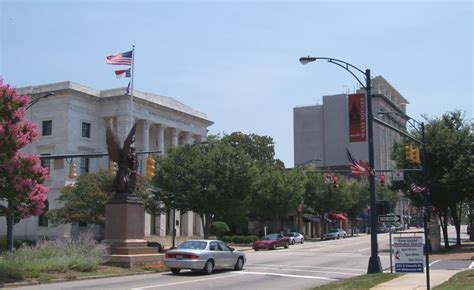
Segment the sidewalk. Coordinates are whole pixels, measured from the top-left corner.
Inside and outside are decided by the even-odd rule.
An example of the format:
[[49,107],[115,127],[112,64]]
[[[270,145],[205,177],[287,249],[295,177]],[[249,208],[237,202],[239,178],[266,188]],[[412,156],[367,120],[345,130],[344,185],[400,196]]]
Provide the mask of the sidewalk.
[[[370,288],[376,290],[387,289],[399,289],[403,290],[426,289],[426,273],[410,273],[402,276],[376,286],[377,287]],[[441,260],[458,260],[463,261],[468,260],[474,262],[474,242],[463,240],[461,247],[457,247],[453,246],[449,251],[430,254],[430,263]],[[440,269],[430,269],[430,288],[432,288],[443,283],[459,272],[467,270],[466,267],[462,269],[452,269],[448,270]]]

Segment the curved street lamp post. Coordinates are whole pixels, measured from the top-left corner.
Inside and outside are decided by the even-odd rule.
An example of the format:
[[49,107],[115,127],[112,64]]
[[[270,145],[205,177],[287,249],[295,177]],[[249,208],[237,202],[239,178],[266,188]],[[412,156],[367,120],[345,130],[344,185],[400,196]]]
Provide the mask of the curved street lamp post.
[[[376,227],[377,217],[376,205],[375,182],[375,176],[372,171],[374,170],[374,157],[373,134],[372,104],[371,81],[370,69],[366,69],[365,72],[353,65],[344,61],[333,58],[323,57],[301,57],[299,60],[301,64],[307,64],[319,60],[326,60],[331,63],[341,67],[352,75],[366,91],[367,99],[368,139],[368,144],[369,166],[371,170],[369,177],[370,205],[371,251],[371,255],[369,260],[367,273],[381,273],[382,269],[380,259],[378,252],[377,231]],[[365,84],[357,77],[351,69],[354,69],[365,76]]]
[[50,96],[55,95],[55,93],[53,92],[47,92],[46,95],[41,96],[29,102],[29,103],[26,108],[27,111],[31,106],[32,106],[38,102],[40,100],[46,98]]

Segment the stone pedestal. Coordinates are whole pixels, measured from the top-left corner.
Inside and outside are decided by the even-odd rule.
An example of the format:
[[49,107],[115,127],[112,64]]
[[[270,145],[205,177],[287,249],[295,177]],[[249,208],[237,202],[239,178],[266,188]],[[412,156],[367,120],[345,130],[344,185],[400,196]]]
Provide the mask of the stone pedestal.
[[109,245],[109,255],[108,264],[120,266],[129,268],[136,265],[161,261],[163,260],[162,254],[158,254],[157,248],[151,247],[147,247],[147,242],[144,238],[144,223],[145,215],[143,202],[139,200],[113,200],[106,203],[105,240]]

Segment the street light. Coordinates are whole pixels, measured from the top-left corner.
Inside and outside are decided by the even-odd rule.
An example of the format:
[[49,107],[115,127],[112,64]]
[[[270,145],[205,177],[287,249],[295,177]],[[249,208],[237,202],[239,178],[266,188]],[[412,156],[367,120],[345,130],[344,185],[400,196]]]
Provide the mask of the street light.
[[46,95],[42,96],[38,97],[40,98],[35,99],[30,102],[29,103],[26,109],[27,110],[32,106],[38,102],[40,100],[46,98],[50,96],[55,95],[55,93],[53,92],[47,92]]
[[[376,201],[375,186],[374,161],[373,130],[372,100],[371,85],[371,80],[370,69],[366,69],[365,72],[357,67],[344,61],[333,58],[323,57],[302,57],[299,59],[300,63],[304,65],[317,60],[326,60],[331,63],[340,66],[352,75],[366,91],[367,99],[368,139],[368,144],[369,166],[371,171],[369,174],[370,207],[371,209],[370,213],[371,235],[371,254],[368,265],[368,273],[381,273],[382,269],[380,259],[378,255],[378,248],[376,224],[377,220]],[[365,76],[365,84],[357,77],[351,69],[354,69]]]
[[[424,122],[420,122],[409,116],[403,113],[395,112],[390,112],[382,109],[376,114],[381,115],[395,114],[405,119],[417,132],[421,133],[422,138],[421,142],[407,134],[403,134],[412,140],[422,145],[422,167],[423,177],[425,185],[427,181],[427,173],[426,152],[425,131]],[[427,289],[430,289],[430,282],[429,259],[429,247],[430,243],[428,226],[429,216],[428,208],[429,204],[429,192],[427,188],[424,193],[423,202],[424,202],[423,217],[423,221],[425,241],[425,255],[426,273],[426,277]],[[420,126],[421,130],[418,129],[416,125]],[[395,130],[398,131],[398,129]]]

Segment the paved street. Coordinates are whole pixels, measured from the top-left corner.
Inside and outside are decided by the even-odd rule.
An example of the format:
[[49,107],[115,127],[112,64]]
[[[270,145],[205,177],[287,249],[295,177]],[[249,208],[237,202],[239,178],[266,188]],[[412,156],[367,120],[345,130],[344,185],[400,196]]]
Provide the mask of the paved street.
[[[308,242],[301,245],[294,245],[287,249],[280,249],[273,251],[247,251],[247,263],[243,271],[238,272],[232,271],[220,271],[209,276],[188,272],[184,272],[178,276],[172,275],[168,272],[163,273],[72,282],[24,287],[24,289],[153,289],[187,289],[191,287],[197,289],[303,289],[358,275],[365,274],[370,253],[370,236],[362,235],[358,237],[337,240]],[[379,234],[379,241],[381,248],[380,258],[384,269],[389,266],[388,245],[388,234]]]
[[[323,241],[308,241],[301,245],[294,245],[287,249],[280,249],[272,251],[246,251],[247,261],[243,271],[219,271],[209,276],[205,276],[198,273],[184,272],[176,277],[169,272],[121,277],[79,281],[24,287],[20,289],[177,289],[248,289],[305,289],[338,280],[348,278],[366,273],[370,248],[370,235],[362,235],[357,237],[337,240]],[[470,261],[442,261],[434,259],[430,261],[433,269],[465,269],[471,266]],[[379,234],[378,237],[382,266],[384,270],[389,271],[389,255],[388,234]],[[454,228],[450,226],[450,235],[454,237]],[[464,228],[461,239],[467,239]]]

